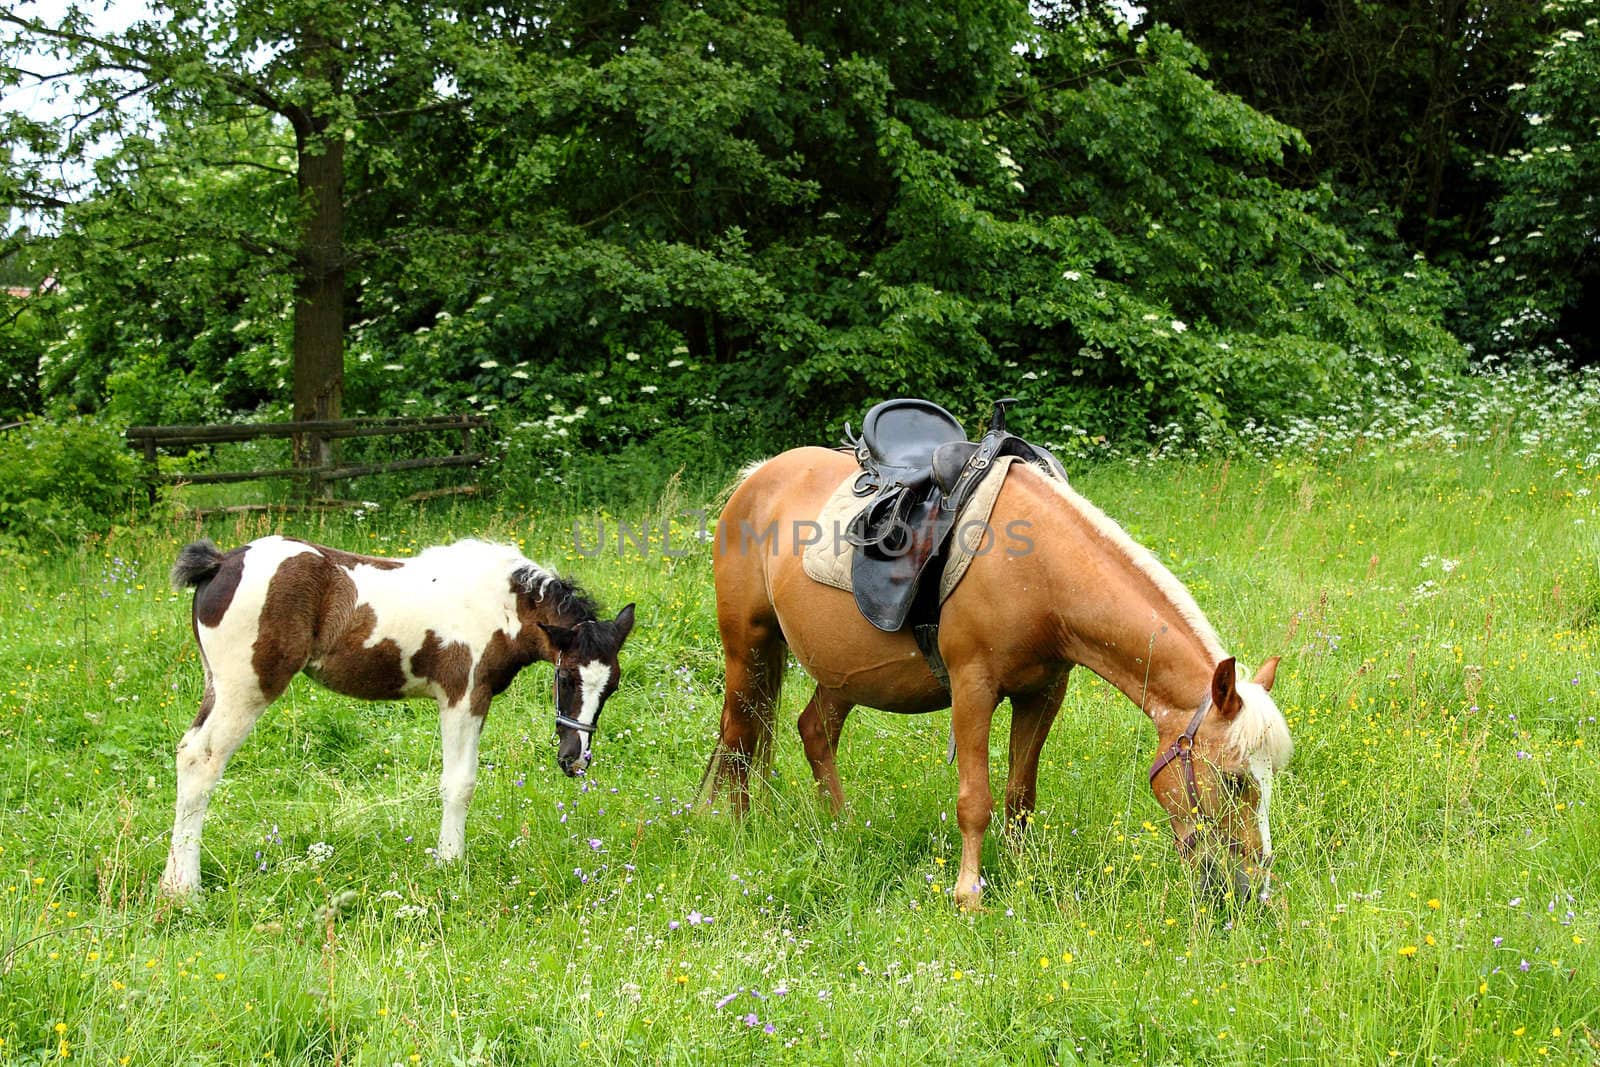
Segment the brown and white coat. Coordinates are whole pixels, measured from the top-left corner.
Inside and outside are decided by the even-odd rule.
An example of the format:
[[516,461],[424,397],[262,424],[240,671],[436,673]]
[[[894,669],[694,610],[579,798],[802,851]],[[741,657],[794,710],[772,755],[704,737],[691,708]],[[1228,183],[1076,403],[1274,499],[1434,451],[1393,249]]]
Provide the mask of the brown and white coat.
[[264,711],[301,671],[333,691],[367,700],[432,696],[440,707],[443,812],[436,856],[443,863],[463,856],[465,819],[476,780],[479,737],[492,698],[507,687],[523,667],[540,660],[558,665],[558,713],[579,728],[562,727],[558,760],[569,775],[586,767],[593,724],[618,680],[617,652],[633,626],[633,604],[611,621],[597,619],[593,604],[577,587],[525,558],[513,546],[470,540],[429,548],[409,560],[361,556],[281,536],[269,536],[224,553],[206,540],[183,549],[171,573],[174,587],[194,586],[193,624],[206,674],[198,715],[177,748],[177,798],[173,836],[162,889],[177,896],[199,887],[201,831],[210,797],[227,761]]

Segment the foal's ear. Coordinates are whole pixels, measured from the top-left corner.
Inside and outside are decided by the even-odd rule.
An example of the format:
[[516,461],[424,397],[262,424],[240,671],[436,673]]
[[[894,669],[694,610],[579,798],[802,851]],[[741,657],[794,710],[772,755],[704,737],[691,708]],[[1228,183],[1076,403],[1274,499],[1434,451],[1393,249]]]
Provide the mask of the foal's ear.
[[1243,702],[1236,688],[1236,660],[1230,657],[1218,664],[1211,682],[1211,696],[1213,705],[1224,719],[1231,719],[1243,708]]
[[558,651],[567,651],[571,646],[576,635],[573,629],[565,627],[540,623],[539,625],[546,635],[551,645]]
[[1275,681],[1276,671],[1280,661],[1280,657],[1274,656],[1267,660],[1257,671],[1252,679],[1254,683],[1259,685],[1265,690],[1270,691]]
[[619,648],[630,634],[635,622],[635,603],[629,603],[620,611],[613,624],[617,634],[617,643]]

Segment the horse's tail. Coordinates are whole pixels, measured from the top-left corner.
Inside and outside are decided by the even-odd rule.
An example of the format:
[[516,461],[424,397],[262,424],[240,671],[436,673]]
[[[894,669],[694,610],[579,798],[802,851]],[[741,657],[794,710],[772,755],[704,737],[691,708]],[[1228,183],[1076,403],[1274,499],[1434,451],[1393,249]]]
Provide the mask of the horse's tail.
[[177,590],[198,585],[213,578],[221,568],[224,557],[215,544],[207,538],[189,544],[181,550],[170,573],[170,582],[173,589]]

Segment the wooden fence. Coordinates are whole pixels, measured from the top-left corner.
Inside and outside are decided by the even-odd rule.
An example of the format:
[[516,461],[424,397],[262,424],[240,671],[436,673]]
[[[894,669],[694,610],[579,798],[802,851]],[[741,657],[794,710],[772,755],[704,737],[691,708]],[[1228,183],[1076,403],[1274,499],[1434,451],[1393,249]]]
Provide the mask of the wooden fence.
[[[473,450],[472,434],[489,424],[482,416],[455,415],[414,418],[361,418],[274,423],[173,426],[135,426],[125,432],[129,446],[140,449],[147,463],[152,503],[159,483],[216,484],[268,479],[301,479],[308,499],[323,497],[327,483],[361,476],[434,468],[470,468],[482,462],[484,455]],[[291,438],[293,455],[314,461],[286,468],[243,471],[203,471],[164,475],[158,470],[161,449],[256,440],[264,438]],[[333,441],[345,438],[417,434],[421,433],[459,433],[458,446],[447,455],[418,457],[356,465],[338,465]]]

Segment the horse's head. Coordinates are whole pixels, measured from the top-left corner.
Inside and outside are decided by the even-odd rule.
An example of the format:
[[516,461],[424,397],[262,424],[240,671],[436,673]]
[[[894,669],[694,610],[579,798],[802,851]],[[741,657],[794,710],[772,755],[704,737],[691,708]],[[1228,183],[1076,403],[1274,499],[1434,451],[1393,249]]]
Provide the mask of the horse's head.
[[1205,888],[1244,899],[1253,896],[1265,902],[1269,893],[1268,871],[1273,854],[1269,817],[1273,775],[1285,767],[1293,751],[1286,723],[1270,694],[1279,660],[1271,659],[1248,682],[1236,681],[1236,662],[1230,657],[1217,666],[1208,691],[1185,728],[1180,715],[1166,717],[1171,726],[1161,735],[1162,751],[1150,773],[1151,787],[1169,815],[1182,857],[1196,870]]
[[540,624],[554,652],[555,670],[554,693],[558,741],[557,763],[568,776],[585,771],[591,759],[591,739],[606,701],[617,687],[620,674],[618,655],[634,624],[635,606],[630,603],[611,621],[592,619],[569,626]]

